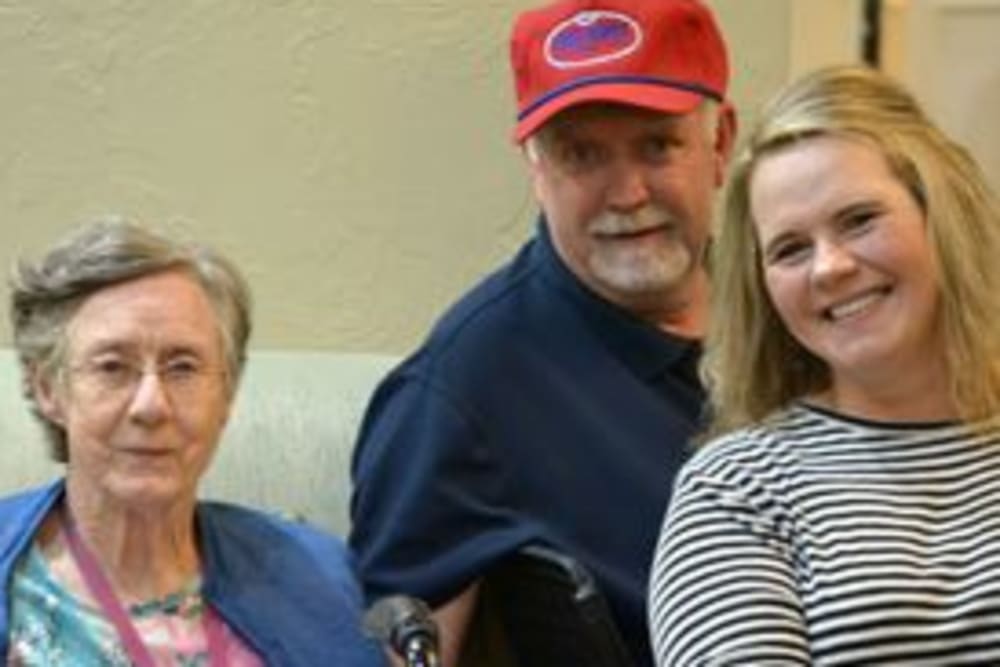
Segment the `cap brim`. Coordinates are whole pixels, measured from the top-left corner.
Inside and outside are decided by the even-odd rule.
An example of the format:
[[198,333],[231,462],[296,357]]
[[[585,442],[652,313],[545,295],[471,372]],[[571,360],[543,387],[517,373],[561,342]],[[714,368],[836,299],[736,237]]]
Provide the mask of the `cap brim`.
[[531,113],[520,120],[515,128],[513,138],[516,143],[522,142],[556,114],[570,107],[585,103],[600,102],[633,106],[669,113],[686,113],[694,109],[705,98],[699,93],[667,86],[631,83],[602,83],[583,87],[567,92],[534,109]]

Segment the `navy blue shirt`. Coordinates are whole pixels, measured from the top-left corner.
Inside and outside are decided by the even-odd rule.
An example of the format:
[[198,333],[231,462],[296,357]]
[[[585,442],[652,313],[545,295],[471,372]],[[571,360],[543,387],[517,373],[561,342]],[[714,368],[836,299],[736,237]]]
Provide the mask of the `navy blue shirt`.
[[368,599],[399,592],[422,597],[434,606],[453,598],[501,559],[528,543],[540,543],[572,554],[591,570],[604,591],[626,639],[641,664],[652,665],[645,612],[649,566],[675,474],[688,452],[687,443],[698,427],[704,397],[695,372],[700,345],[668,335],[593,294],[561,263],[542,224],[535,239],[524,246],[514,260],[474,288],[443,316],[425,343],[381,382],[370,403],[354,454],[351,545],[356,552],[361,580]]

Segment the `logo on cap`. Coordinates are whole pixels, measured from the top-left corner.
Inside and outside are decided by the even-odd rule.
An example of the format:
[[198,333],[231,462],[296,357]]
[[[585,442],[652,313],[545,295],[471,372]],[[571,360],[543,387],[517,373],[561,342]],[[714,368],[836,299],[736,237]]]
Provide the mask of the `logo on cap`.
[[608,11],[583,11],[556,25],[546,38],[544,46],[544,55],[550,65],[559,69],[569,69],[589,66],[622,58],[633,52],[640,46],[643,36],[639,24],[632,18],[621,13]]

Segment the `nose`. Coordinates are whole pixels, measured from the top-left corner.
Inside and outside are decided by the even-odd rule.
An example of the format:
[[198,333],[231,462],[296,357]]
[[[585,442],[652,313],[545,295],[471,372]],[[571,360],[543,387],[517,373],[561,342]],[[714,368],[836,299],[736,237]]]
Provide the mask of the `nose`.
[[607,199],[608,208],[613,211],[621,213],[628,213],[639,209],[650,203],[650,193],[646,178],[646,174],[641,165],[633,164],[626,161],[622,161],[614,167],[611,181],[608,188]]
[[171,405],[163,379],[156,370],[147,369],[138,376],[136,385],[129,406],[129,417],[136,422],[147,424],[155,424],[164,419],[171,409]]
[[838,280],[854,272],[857,267],[856,261],[850,250],[840,243],[828,240],[819,240],[815,245],[812,269],[813,280],[816,284],[822,286],[834,283]]

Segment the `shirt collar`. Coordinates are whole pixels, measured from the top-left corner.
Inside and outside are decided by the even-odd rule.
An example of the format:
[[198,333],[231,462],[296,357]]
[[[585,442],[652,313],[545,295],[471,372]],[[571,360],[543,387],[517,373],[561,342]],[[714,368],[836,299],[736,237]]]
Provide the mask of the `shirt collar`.
[[637,375],[646,379],[653,379],[672,369],[690,374],[701,351],[701,342],[669,334],[591,291],[565,264],[553,245],[544,216],[540,216],[537,227],[537,240],[535,250],[544,280],[564,296],[570,299],[595,333],[617,357]]

